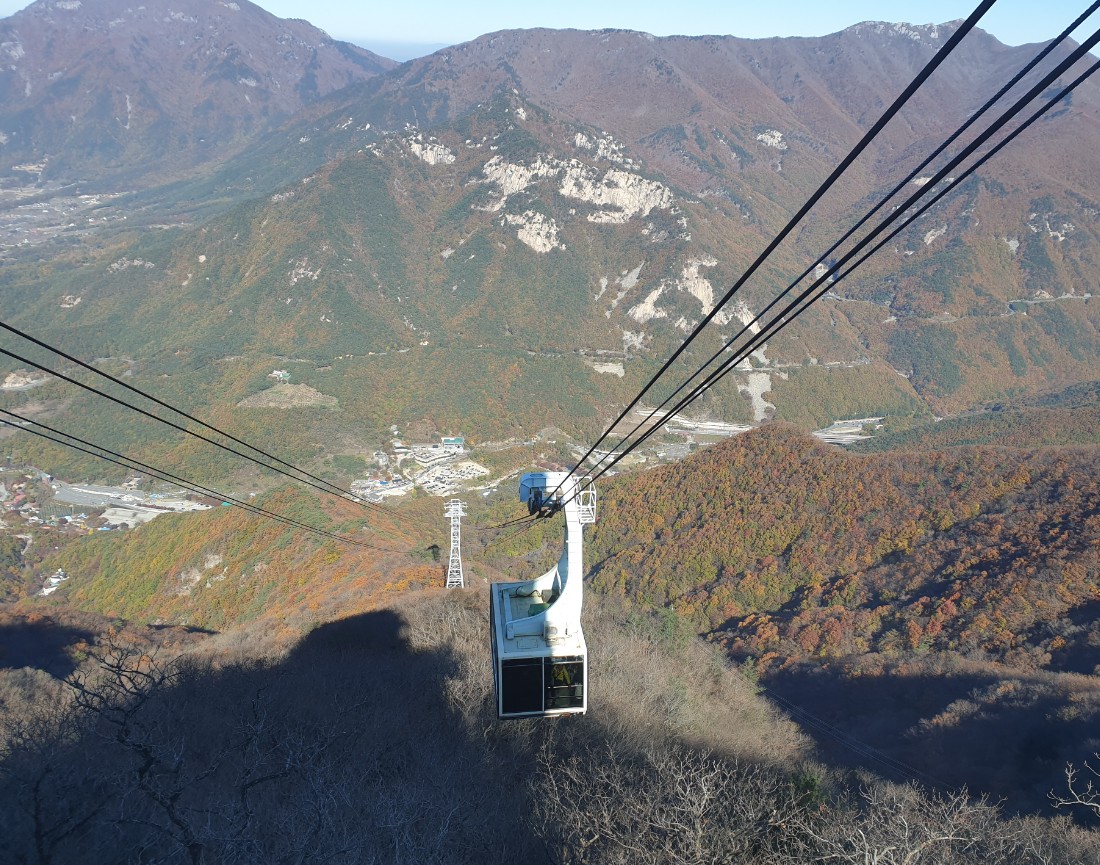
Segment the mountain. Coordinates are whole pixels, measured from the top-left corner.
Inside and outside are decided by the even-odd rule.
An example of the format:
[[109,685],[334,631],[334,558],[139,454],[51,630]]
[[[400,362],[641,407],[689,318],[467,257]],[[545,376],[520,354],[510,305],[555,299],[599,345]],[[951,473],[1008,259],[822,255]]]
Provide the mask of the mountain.
[[0,22],[0,160],[0,176],[7,184],[83,182],[86,191],[131,189],[157,179],[162,182],[223,162],[307,105],[340,88],[393,68],[394,62],[328,36],[303,20],[280,20],[252,3],[208,0],[153,0],[138,6],[123,0],[40,0]]
[[[668,786],[680,746],[700,744],[727,758],[763,758],[709,788],[738,793],[700,818],[697,839],[742,838],[713,861],[880,860],[909,843],[940,861],[1088,861],[1066,824],[1011,823],[983,804],[866,784],[864,796],[814,766],[778,730],[745,747],[759,703],[729,694],[758,681],[811,731],[832,765],[1008,796],[1011,809],[1042,810],[1068,762],[1096,751],[1098,489],[1095,382],[1100,379],[1100,324],[1092,289],[1100,260],[1094,84],[1086,86],[721,384],[711,388],[696,413],[761,426],[673,465],[602,484],[601,518],[591,538],[592,634],[605,710],[592,727],[498,726],[487,701],[484,615],[476,594],[424,605],[413,615],[384,610],[441,575],[431,547],[444,540],[437,501],[419,495],[368,521],[352,504],[271,487],[271,479],[53,380],[6,388],[0,404],[219,487],[257,492],[258,502],[317,525],[369,538],[387,551],[353,550],[260,522],[230,508],[161,518],[134,531],[63,539],[51,527],[2,550],[6,593],[25,571],[63,567],[70,578],[48,599],[24,599],[12,621],[41,604],[224,632],[210,638],[210,662],[187,660],[151,693],[118,703],[79,689],[54,738],[27,735],[0,801],[24,802],[36,776],[103,796],[83,795],[90,810],[131,804],[136,780],[124,751],[94,735],[131,706],[144,710],[163,765],[137,813],[157,838],[128,823],[135,843],[161,858],[254,856],[261,848],[273,862],[310,853],[293,845],[361,837],[363,814],[383,815],[351,852],[319,847],[316,856],[362,858],[388,844],[416,861],[477,858],[488,811],[448,799],[448,790],[517,781],[503,798],[521,828],[509,852],[535,848],[554,861],[623,861],[625,845],[645,837],[654,862],[678,858],[677,809],[707,800],[701,788]],[[624,31],[504,31],[353,82],[251,129],[264,131],[214,166],[95,209],[89,219],[113,219],[30,243],[32,231],[7,222],[0,317],[326,478],[362,467],[375,450],[399,436],[463,432],[498,474],[575,459],[946,38],[953,26],[861,25],[821,39],[656,38]],[[976,33],[773,261],[717,319],[684,363],[695,365],[734,332],[1033,51]],[[556,556],[560,527],[545,519],[527,533],[479,535],[467,545],[471,580],[510,578]],[[836,418],[884,416],[883,453],[849,454],[804,435]],[[3,438],[19,458],[67,477],[117,477],[95,463],[17,432]],[[470,514],[481,527],[517,517],[518,503],[480,495]],[[41,675],[14,671],[4,685],[10,704],[37,705],[32,695]],[[897,840],[889,828],[941,826],[957,817],[966,834]],[[89,816],[87,859],[109,859],[111,834]],[[297,767],[270,780],[270,795],[253,807],[254,767]],[[60,814],[58,850],[81,840],[82,810]],[[657,462],[686,434],[671,424],[643,456]],[[29,839],[15,807],[0,808],[1,835]],[[438,799],[403,799],[410,765]],[[271,377],[289,378],[310,401],[279,401]],[[87,663],[108,692],[128,669]],[[621,791],[651,791],[656,823]],[[210,694],[222,709],[204,720],[190,714]],[[84,630],[73,636],[71,661],[88,661]],[[438,849],[407,846],[453,825]],[[127,157],[137,176],[152,162],[137,148]],[[186,740],[187,760],[168,762],[169,744]],[[702,632],[723,651],[705,653],[689,636]],[[193,755],[219,742],[217,766]],[[798,764],[778,779],[756,766]],[[176,823],[158,802],[186,803]],[[89,158],[89,176],[119,179]]]
[[[657,39],[631,32],[522,31],[493,34],[415,62],[367,86],[371,96],[347,107],[390,129],[409,122],[434,131],[455,153],[458,166],[476,138],[444,132],[501,95],[524,115],[532,104],[565,128],[548,140],[517,114],[510,115],[511,137],[499,130],[495,164],[461,173],[466,184],[501,176],[500,196],[487,202],[520,234],[536,231],[524,215],[538,200],[545,241],[559,244],[618,231],[610,261],[589,263],[587,283],[594,297],[605,284],[621,296],[622,309],[602,310],[659,357],[735,278],[951,32],[951,25],[924,28],[871,23],[820,39],[744,40],[727,37]],[[821,304],[822,310],[769,344],[776,366],[818,362],[849,366],[870,358],[904,374],[893,388],[917,394],[940,415],[1013,390],[1065,385],[1088,372],[1100,346],[1090,292],[1097,261],[1095,157],[1086,144],[1096,135],[1099,90],[1091,82],[1048,122],[984,169]],[[1034,50],[1007,47],[979,32],[932,79],[777,256],[776,265],[745,287],[742,302],[719,317],[719,326],[760,308],[834,238],[833,225],[845,225],[999,86]],[[813,372],[788,374],[802,385],[788,388],[781,374],[771,375],[772,392],[797,389],[819,401],[830,388]],[[593,164],[592,155],[606,159],[587,169],[587,187],[553,159]],[[648,180],[668,190],[668,205],[638,195]],[[868,389],[883,367],[854,372]],[[524,133],[533,139],[521,150],[509,144]],[[641,266],[629,289],[615,284]],[[576,258],[556,247],[543,257]],[[642,248],[625,255],[631,240],[645,240]],[[608,207],[618,196],[633,203]]]
[[[339,399],[345,413],[324,422],[348,439],[419,420],[490,439],[554,425],[577,437],[591,437],[682,339],[953,28],[866,24],[820,39],[655,38],[625,31],[510,31],[441,51],[331,94],[209,175],[162,191],[178,202],[219,202],[222,212],[189,229],[145,228],[131,247],[74,237],[61,259],[13,250],[0,299],[4,316],[85,356],[137,360],[130,373],[268,435],[263,413],[237,406],[265,385],[262,376],[291,359],[295,379]],[[740,423],[776,417],[813,429],[841,417],[947,415],[993,400],[1097,379],[1100,333],[1091,279],[1100,257],[1094,141],[1100,96],[1091,81],[1055,112],[777,337],[703,401],[698,411]],[[788,243],[720,316],[684,363],[699,362],[754,315],[881,191],[888,188],[1031,53],[976,33]],[[290,433],[303,445],[322,434],[315,418]]]

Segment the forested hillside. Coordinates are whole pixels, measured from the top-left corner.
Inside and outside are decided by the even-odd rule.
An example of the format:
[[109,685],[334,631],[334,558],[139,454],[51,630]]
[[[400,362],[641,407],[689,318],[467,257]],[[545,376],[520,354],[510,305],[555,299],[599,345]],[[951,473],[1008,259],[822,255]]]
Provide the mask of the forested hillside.
[[1096,611],[1100,604],[1100,452],[1094,446],[1026,450],[971,446],[940,450],[853,455],[776,424],[718,445],[678,465],[617,481],[604,496],[603,516],[593,535],[593,586],[643,606],[667,606],[753,668],[779,693],[826,715],[841,728],[866,737],[934,776],[1011,796],[1019,806],[1042,806],[1040,786],[1067,760],[1080,759],[1095,749],[1094,725],[1100,717],[1100,692],[1095,675],[1100,656]]
[[367,510],[361,505],[286,487],[256,499],[257,506],[350,540],[327,539],[236,508],[218,508],[198,514],[165,515],[129,534],[109,533],[77,540],[46,556],[40,567],[48,573],[60,567],[73,576],[52,600],[106,615],[147,622],[170,622],[222,631],[254,622],[254,632],[276,640],[332,618],[374,608],[410,590],[438,585],[445,564],[439,562],[439,545],[446,542],[445,527],[430,499],[396,510]]
[[[740,331],[892,186],[931,191],[934,171],[906,176],[1033,53],[975,31],[728,305],[716,303],[958,25],[862,24],[820,39],[657,38],[629,31],[501,31],[397,67],[245,4],[177,10],[41,0],[19,18],[31,56],[0,75],[14,106],[12,154],[62,154],[18,169],[34,179],[1,191],[44,212],[64,171],[91,171],[96,184],[185,178],[169,185],[65,204],[49,231],[17,207],[0,221],[0,321],[26,331],[5,330],[0,372],[4,474],[0,581],[0,861],[200,863],[853,863],[1100,863],[1100,806],[1086,761],[1100,749],[1100,302],[1094,295],[1100,263],[1100,89],[1091,81],[1066,98],[1044,84],[1045,118],[972,178],[941,182],[950,195],[701,396],[690,415],[755,427],[728,440],[668,421],[629,472],[600,479],[600,520],[586,535],[591,711],[585,718],[499,723],[492,708],[484,583],[536,574],[561,553],[558,519],[516,525],[515,476],[575,460],[707,314],[714,320],[645,401],[652,405]],[[210,487],[204,509],[120,531],[48,500],[67,482],[129,480],[131,471],[21,429],[37,420]],[[136,402],[132,384],[200,421],[274,454],[323,483],[401,484],[407,494],[380,507],[307,490],[63,379],[67,376]],[[467,483],[466,589],[442,593],[447,534],[440,499],[412,486],[424,463],[408,445],[462,435],[493,478]],[[75,34],[86,34],[96,70],[41,71]],[[844,451],[807,432],[854,417],[875,436]],[[157,54],[146,47],[175,28],[193,28],[198,54]],[[230,506],[235,498],[338,536],[325,538]],[[76,118],[67,97],[100,82],[112,96]],[[271,66],[244,60],[248,44],[297,84],[280,95]],[[33,341],[38,337],[116,378],[110,383]],[[224,106],[243,91],[256,97],[239,116]],[[160,72],[133,101],[127,87]]]
[[970,651],[1031,667],[1060,669],[1081,662],[1065,636],[1051,631],[1057,621],[1100,597],[1095,571],[1100,535],[1100,454],[1093,448],[1037,451],[1023,454],[976,447],[915,455],[853,456],[776,425],[717,446],[690,461],[641,476],[616,488],[594,537],[596,585],[652,603],[672,604],[716,632],[727,634],[763,662],[804,655],[828,657],[901,648]]
[[236,3],[208,3],[185,0],[131,5],[123,0],[100,0],[90,3],[39,0],[0,21],[0,37],[8,61],[0,72],[0,124],[5,162],[0,172],[6,188],[31,187],[45,203],[55,195],[68,196],[74,182],[97,192],[138,189],[209,171],[303,108],[340,88],[393,68],[395,63],[351,44],[336,41],[304,20],[282,20],[246,0]]
[[1087,382],[1066,389],[995,403],[954,418],[928,419],[904,424],[902,429],[894,431],[887,429],[854,445],[852,450],[865,453],[902,449],[933,449],[978,444],[1028,448],[1062,445],[1100,445],[1100,385],[1096,382]]
[[[953,27],[859,26],[817,40],[655,39],[631,32],[515,31],[488,36],[378,74],[327,97],[211,175],[134,202],[135,213],[49,253],[13,247],[0,279],[0,312],[5,320],[264,441],[277,413],[252,407],[276,368],[330,399],[279,427],[280,444],[299,457],[320,441],[377,447],[390,425],[425,421],[478,438],[526,437],[551,423],[577,438],[594,436],[681,341],[944,41]],[[697,411],[739,423],[775,417],[812,429],[844,417],[953,415],[987,402],[1096,379],[1100,336],[1093,277],[1100,250],[1091,140],[1100,117],[1098,91],[1091,81],[978,172],[706,395]],[[683,361],[685,373],[737,332],[999,85],[1032,54],[975,32],[738,295]],[[39,394],[4,393],[5,404],[118,431],[148,456],[192,459],[171,435],[152,442],[114,409],[59,385]],[[62,463],[60,450],[31,445],[34,455]],[[214,472],[234,471],[216,456]],[[920,190],[930,173],[904,186]],[[25,364],[7,357],[5,371]]]

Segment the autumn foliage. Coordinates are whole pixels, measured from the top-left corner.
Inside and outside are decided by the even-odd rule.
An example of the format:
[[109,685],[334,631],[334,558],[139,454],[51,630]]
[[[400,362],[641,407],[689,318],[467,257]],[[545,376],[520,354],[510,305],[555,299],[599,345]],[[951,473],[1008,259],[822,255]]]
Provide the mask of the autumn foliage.
[[1072,669],[1095,655],[1100,635],[1073,623],[1072,615],[1100,601],[1097,571],[1100,555],[1100,458],[1092,448],[1067,448],[1030,452],[978,446],[938,452],[855,456],[776,424],[734,439],[686,462],[615,484],[606,494],[602,518],[594,534],[595,586],[649,604],[668,605],[738,653],[769,665],[807,658],[829,659],[870,652],[897,657],[944,649],[1036,669]]

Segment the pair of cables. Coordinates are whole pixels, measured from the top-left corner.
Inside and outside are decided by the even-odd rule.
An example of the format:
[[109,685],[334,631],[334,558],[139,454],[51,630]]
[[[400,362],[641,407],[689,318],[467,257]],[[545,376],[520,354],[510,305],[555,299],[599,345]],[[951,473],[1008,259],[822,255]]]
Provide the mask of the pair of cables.
[[141,472],[160,480],[178,485],[191,492],[230,503],[254,515],[271,519],[293,528],[303,530],[328,539],[380,552],[402,552],[402,550],[384,548],[349,536],[332,532],[310,525],[227,494],[207,486],[195,483],[177,475],[72,435],[40,422],[6,409],[0,409],[0,424],[27,432],[75,451],[84,453],[133,471]]
[[[796,287],[894,195],[934,158],[935,154],[923,163],[866,217],[827,251],[701,366],[610,451],[616,454],[592,476],[599,478],[650,437],[658,427],[653,425],[627,445],[627,440],[662,410],[674,417],[793,321],[835,285],[849,275],[930,209],[1048,112],[1061,103],[1079,86],[1100,68],[1100,61],[1094,62],[1067,85],[1062,87],[1041,106],[973,163],[964,168],[967,160],[1038,98],[1042,97],[1100,42],[1100,30],[1097,30],[1050,71],[949,161],[837,261],[830,265],[804,291],[794,294]],[[727,351],[733,353],[694,386],[687,387]],[[1030,70],[1025,69],[981,110],[982,114]],[[1100,5],[1095,2],[1086,14],[1066,30],[1065,37]],[[948,141],[957,140],[974,121],[972,117]],[[787,304],[769,320],[768,315],[785,297]],[[747,334],[751,336],[736,350],[733,345]],[[686,395],[669,407],[677,395],[686,390]],[[925,203],[920,200],[932,194]]]
[[[81,381],[73,376],[17,352],[0,347],[1,354],[186,435],[195,438],[256,465],[323,493],[354,502],[371,512],[390,515],[390,510],[365,500],[349,491],[248,442],[100,369],[95,366],[8,323],[0,321],[0,329],[52,354],[173,414],[182,420],[198,426],[212,434],[196,431],[184,423],[177,423],[137,404]],[[260,516],[330,539],[383,552],[400,552],[344,535],[336,534],[277,513],[183,477],[171,471],[148,464],[101,445],[91,442],[5,410],[4,414],[17,418],[16,422],[1,420],[7,426],[22,430],[62,446],[181,486],[195,493],[213,497]]]
[[[1052,69],[932,177],[839,260],[825,267],[825,272],[801,293],[793,294],[798,285],[820,267],[878,213],[923,170],[954,143],[1100,7],[1100,2],[1094,2],[997,92],[798,277],[667,397],[596,462],[594,480],[604,475],[658,430],[655,418],[676,415],[802,313],[808,307],[890,241],[1067,96],[1097,70],[1094,63],[970,166],[961,168],[969,157],[1053,86],[1100,41],[1100,30],[1093,34]],[[675,360],[778,245],[774,239],[673,355],[650,380],[581,459],[571,474],[579,474],[585,461],[599,449]],[[882,120],[892,116],[929,72],[929,68],[957,43],[950,40],[839,166],[845,168],[883,126]],[[805,204],[777,237],[782,240],[809,209]],[[835,170],[806,204],[814,203],[840,174]],[[966,22],[972,26],[989,5],[982,4]],[[725,354],[732,352],[709,375],[705,372]],[[767,317],[786,298],[787,302],[772,318]],[[922,198],[931,195],[931,199],[912,212]],[[751,335],[738,349],[733,346],[747,334]],[[932,194],[941,182],[946,186]],[[953,35],[959,37],[966,25]]]
[[[969,17],[962,22],[941,48],[920,71],[786,224],[672,354],[611,423],[606,430],[578,461],[576,466],[547,498],[552,499],[561,489],[566,480],[581,473],[583,464],[612,436],[613,432],[626,418],[742,287],[757,271],[837,181],[870,145],[931,75],[937,70],[997,0],[982,0]],[[596,463],[598,471],[593,479],[604,474],[624,457],[626,453],[615,454],[615,447]],[[497,529],[517,523],[530,524],[539,517],[533,516],[494,526],[486,526],[484,530]],[[659,409],[654,409],[643,423],[650,422]],[[688,381],[700,374],[697,370]],[[627,437],[638,431],[636,426]],[[659,427],[654,424],[649,434]]]
[[142,407],[79,380],[65,373],[8,349],[0,348],[0,354],[41,371],[118,405],[271,471],[311,487],[321,492],[355,501],[368,509],[385,510],[324,479],[282,459],[186,412],[151,394],[5,322],[0,321],[0,328],[81,368],[108,382],[124,389],[232,443],[228,444],[176,422],[160,416]]
[[[925,168],[970,128],[1100,7],[1100,2],[1094,2],[963,124],[794,281],[690,376],[600,459],[592,476],[593,481],[606,474],[660,428],[653,418],[677,415],[828,291],[942,199],[1042,116],[1066,99],[1071,92],[1098,70],[1096,62],[1051,97],[1047,92],[1100,42],[1100,31],[1095,32],[1052,69],[901,205],[895,206],[884,221],[802,292],[793,294],[797,286],[831,256]],[[579,462],[570,475],[579,475],[584,462],[599,448],[688,345],[778,244],[773,241],[663,367],[657,372]],[[1048,97],[1046,103],[960,174],[951,176],[981,147],[1039,97]],[[519,524],[519,532],[529,529],[537,517],[533,516],[486,528],[497,529]],[[927,79],[928,68],[958,42],[946,44],[913,83]],[[890,117],[915,88],[911,85],[884,115]],[[840,175],[835,170],[810,200],[814,201]],[[808,209],[805,205],[780,234],[784,237]],[[693,385],[715,361],[732,351],[712,372]],[[989,4],[981,5],[966,23],[972,25]],[[861,150],[871,141],[870,131],[854,149]],[[773,318],[767,317],[786,297],[788,301]],[[734,343],[751,333],[746,343],[735,349]],[[514,531],[492,543],[502,543],[518,533]],[[931,193],[931,198],[912,213],[911,209]],[[871,131],[881,130],[881,121]],[[848,157],[840,165],[852,163]],[[941,183],[946,185],[932,194]]]

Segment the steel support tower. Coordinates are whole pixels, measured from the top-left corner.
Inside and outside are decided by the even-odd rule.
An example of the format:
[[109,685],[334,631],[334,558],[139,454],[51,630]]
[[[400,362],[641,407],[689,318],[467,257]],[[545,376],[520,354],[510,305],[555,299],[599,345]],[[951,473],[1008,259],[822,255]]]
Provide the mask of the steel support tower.
[[445,515],[451,519],[451,543],[446,582],[446,588],[464,588],[464,581],[461,557],[461,518],[466,515],[466,506],[464,502],[455,498],[446,504]]

